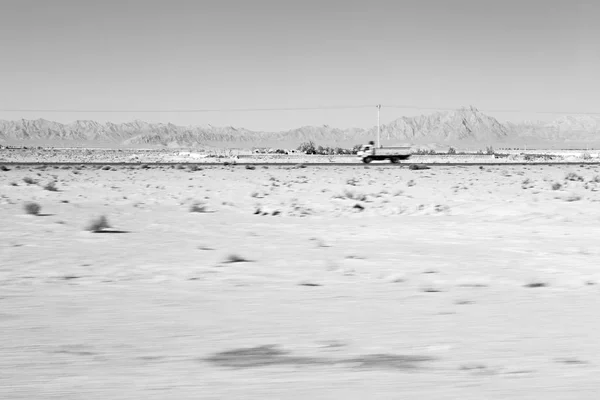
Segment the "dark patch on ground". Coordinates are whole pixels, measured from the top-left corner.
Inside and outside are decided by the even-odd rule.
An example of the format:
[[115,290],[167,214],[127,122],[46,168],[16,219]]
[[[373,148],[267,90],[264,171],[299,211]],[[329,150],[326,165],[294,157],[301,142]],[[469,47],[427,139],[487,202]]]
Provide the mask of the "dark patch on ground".
[[338,365],[359,368],[372,369],[414,370],[419,368],[419,364],[434,361],[436,358],[425,356],[402,355],[388,354],[372,354],[346,358],[294,356],[287,351],[279,349],[275,344],[256,347],[231,350],[217,353],[203,360],[220,367],[237,368],[255,368],[269,366],[292,366],[311,365],[334,366]]

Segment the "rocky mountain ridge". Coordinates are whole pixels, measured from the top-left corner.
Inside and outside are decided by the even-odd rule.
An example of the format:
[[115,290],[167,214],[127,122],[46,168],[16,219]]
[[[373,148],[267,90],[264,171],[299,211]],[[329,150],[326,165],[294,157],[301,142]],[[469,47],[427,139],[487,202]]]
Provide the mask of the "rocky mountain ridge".
[[[306,126],[279,132],[262,132],[233,127],[197,126],[180,126],[169,123],[150,123],[137,120],[120,124],[81,120],[66,124],[41,119],[33,120],[22,120],[13,121],[0,120],[0,143],[31,145],[102,145],[114,147],[201,147],[205,146],[231,147],[276,146],[284,148],[295,147],[302,142],[311,141],[324,145],[346,146],[373,140],[376,136],[376,127],[365,129],[358,128],[340,129],[324,126]],[[549,123],[538,122],[502,123],[472,107],[465,107],[452,111],[440,112],[414,117],[402,117],[381,126],[381,140],[383,144],[399,143],[408,144],[442,144],[451,145],[471,143],[475,144],[506,145],[527,142],[553,143],[558,144],[571,142],[600,143],[600,117],[586,116],[577,117],[566,116]]]

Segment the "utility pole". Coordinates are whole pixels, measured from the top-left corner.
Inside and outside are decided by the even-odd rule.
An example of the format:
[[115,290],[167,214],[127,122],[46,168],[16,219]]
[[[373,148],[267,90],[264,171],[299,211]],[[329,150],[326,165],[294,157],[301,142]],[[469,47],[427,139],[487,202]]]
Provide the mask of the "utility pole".
[[381,147],[380,142],[380,116],[381,104],[379,104],[375,107],[377,107],[377,148],[379,148]]

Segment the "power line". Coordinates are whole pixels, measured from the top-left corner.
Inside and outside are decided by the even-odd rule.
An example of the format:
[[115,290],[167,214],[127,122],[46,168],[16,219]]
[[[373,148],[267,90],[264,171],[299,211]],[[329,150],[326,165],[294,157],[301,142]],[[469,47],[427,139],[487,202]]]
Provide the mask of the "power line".
[[[493,113],[518,113],[541,114],[564,115],[600,115],[600,112],[584,112],[562,111],[541,111],[529,110],[507,109],[478,109],[479,111]],[[439,108],[429,107],[424,107],[409,105],[382,105],[386,108],[407,109],[423,110],[442,111],[455,111],[462,108],[461,107],[451,108],[437,107]]]

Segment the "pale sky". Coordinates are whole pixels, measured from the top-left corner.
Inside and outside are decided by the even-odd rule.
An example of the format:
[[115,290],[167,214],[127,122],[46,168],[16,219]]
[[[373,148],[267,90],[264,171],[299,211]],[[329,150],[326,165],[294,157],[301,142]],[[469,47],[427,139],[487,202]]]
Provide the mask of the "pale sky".
[[[0,0],[0,109],[138,110],[264,108],[374,105],[367,109],[309,111],[201,113],[88,113],[12,112],[0,111],[0,119],[43,118],[67,123],[79,119],[120,122],[136,119],[198,125],[207,124],[265,130],[289,129],[304,125],[318,125],[372,127],[376,122],[375,104],[410,105],[427,108],[451,108],[472,105],[501,120],[554,119],[558,115],[536,114],[531,111],[600,112],[600,1],[558,0],[389,0],[293,0]],[[382,124],[402,116],[427,114],[433,111],[382,108]],[[500,109],[523,110],[519,113],[486,112]]]

